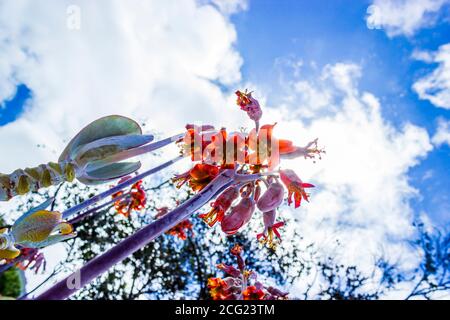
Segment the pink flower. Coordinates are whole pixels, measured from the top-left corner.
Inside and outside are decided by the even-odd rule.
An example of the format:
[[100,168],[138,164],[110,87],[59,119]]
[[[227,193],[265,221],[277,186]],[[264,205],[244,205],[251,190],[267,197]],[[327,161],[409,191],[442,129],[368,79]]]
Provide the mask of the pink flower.
[[267,244],[270,248],[274,249],[276,245],[275,240],[277,237],[281,242],[281,237],[278,228],[284,226],[284,222],[275,223],[276,215],[276,210],[272,210],[264,213],[263,214],[264,228],[263,232],[257,235],[257,239],[262,243]]
[[211,204],[212,208],[208,213],[204,214],[200,214],[199,217],[205,221],[211,228],[216,222],[221,222],[226,212],[230,208],[232,204],[239,196],[239,189],[235,187],[231,187],[226,190],[217,198],[215,202]]
[[279,207],[283,201],[284,197],[284,188],[279,182],[271,183],[266,191],[259,199],[257,203],[258,209],[263,212],[267,212],[275,209]]
[[237,105],[239,105],[243,111],[247,112],[248,115],[250,119],[254,121],[258,121],[261,119],[262,115],[262,110],[260,106],[258,101],[251,96],[251,92],[247,92],[247,89],[244,93],[239,90],[235,92],[237,96],[237,102],[236,100]]
[[292,202],[292,197],[294,197],[295,203],[295,208],[300,207],[302,199],[303,199],[309,202],[309,195],[306,193],[305,188],[313,188],[314,185],[307,183],[303,183],[302,181],[296,174],[293,170],[288,169],[286,170],[280,170],[280,177],[282,181],[288,189],[288,202],[289,206]]
[[236,206],[232,208],[231,212],[224,217],[221,223],[222,231],[229,235],[233,235],[246,224],[249,222],[256,208],[255,201],[250,197],[244,197]]

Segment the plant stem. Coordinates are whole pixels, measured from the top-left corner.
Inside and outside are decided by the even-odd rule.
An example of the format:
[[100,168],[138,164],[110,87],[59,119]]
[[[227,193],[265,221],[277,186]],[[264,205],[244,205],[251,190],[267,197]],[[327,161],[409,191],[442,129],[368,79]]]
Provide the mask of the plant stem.
[[[115,163],[135,157],[141,155],[151,152],[166,146],[183,138],[185,134],[183,132],[182,134],[178,134],[168,138],[152,143],[131,149],[123,151],[108,157],[102,159],[99,164],[87,164],[89,170],[93,170],[101,167],[108,163]],[[80,170],[83,172],[86,170],[86,166]]]
[[179,156],[162,164],[156,167],[142,173],[134,177],[123,182],[118,185],[95,196],[63,212],[63,218],[66,219],[86,208],[90,206],[111,195],[120,191],[126,187],[131,185],[146,177],[158,172],[184,158],[184,156]]
[[121,195],[120,195],[115,198],[100,205],[90,209],[84,212],[69,220],[68,222],[73,225],[81,221],[89,216],[106,207],[113,204],[117,201],[123,198],[130,196],[130,193],[125,193]]
[[234,170],[229,169],[224,171],[199,193],[195,196],[188,200],[166,215],[128,237],[103,254],[90,261],[77,271],[61,281],[36,298],[35,300],[62,300],[67,298],[115,265],[145,246],[154,239],[190,216],[232,184],[253,180],[256,176],[252,175],[245,176],[243,175],[236,175]]

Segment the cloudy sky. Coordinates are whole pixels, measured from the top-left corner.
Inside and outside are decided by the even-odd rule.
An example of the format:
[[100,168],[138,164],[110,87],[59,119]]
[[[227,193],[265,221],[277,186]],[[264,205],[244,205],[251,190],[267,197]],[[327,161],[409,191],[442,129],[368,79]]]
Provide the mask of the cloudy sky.
[[368,267],[379,250],[411,267],[417,258],[404,241],[413,237],[412,221],[419,217],[432,225],[447,227],[450,221],[449,149],[450,143],[450,0],[301,1],[297,0],[171,0],[166,1],[56,0],[6,0],[0,2],[0,172],[8,173],[15,169],[55,160],[69,138],[84,125],[101,116],[112,114],[122,114],[146,123],[145,129],[162,135],[179,132],[185,123],[204,122],[235,129],[250,124],[235,105],[233,93],[236,89],[250,88],[265,108],[263,122],[280,122],[277,134],[303,144],[317,137],[328,153],[323,160],[314,164],[303,159],[282,164],[297,170],[304,179],[316,185],[311,203],[294,213],[299,219],[298,226],[306,238],[321,243],[326,250],[333,250],[336,239],[343,243],[342,260]]

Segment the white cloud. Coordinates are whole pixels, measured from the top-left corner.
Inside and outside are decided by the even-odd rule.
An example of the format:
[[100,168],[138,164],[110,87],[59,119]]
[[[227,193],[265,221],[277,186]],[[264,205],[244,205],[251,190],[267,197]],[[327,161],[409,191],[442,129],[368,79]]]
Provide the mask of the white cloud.
[[399,35],[411,36],[421,28],[428,27],[434,24],[438,13],[442,6],[449,2],[449,0],[374,0],[367,10],[366,22],[369,29],[384,29],[390,38]]
[[437,130],[433,137],[432,136],[432,141],[435,145],[439,146],[443,144],[448,144],[446,145],[450,146],[450,122],[449,120],[445,120],[441,118],[441,119],[438,120],[438,125]]
[[417,93],[421,99],[426,99],[436,106],[441,108],[450,109],[450,43],[438,47],[440,48],[436,52],[416,51],[413,53],[413,57],[419,60],[422,60],[428,63],[435,63],[439,65],[430,73],[419,79],[413,84],[413,88]]
[[[73,30],[67,27],[68,19],[73,19],[73,13],[66,13],[73,1],[5,1],[0,3],[0,100],[11,97],[17,83],[24,83],[32,90],[33,100],[21,119],[0,128],[0,146],[9,153],[0,160],[1,172],[8,172],[18,167],[34,165],[55,159],[57,155],[52,152],[62,150],[64,142],[85,124],[101,116],[109,114],[122,114],[147,123],[147,130],[178,132],[187,122],[199,121],[230,124],[239,117],[239,111],[222,120],[227,101],[216,82],[226,85],[237,83],[241,80],[240,67],[243,61],[234,47],[237,32],[226,16],[211,5],[198,5],[194,0],[148,1],[109,1],[76,1],[80,14],[80,30]],[[36,144],[47,144],[47,149],[35,150]],[[34,152],[25,156],[25,150]]]
[[[396,129],[382,118],[379,101],[372,93],[358,91],[358,79],[362,74],[360,67],[354,64],[327,65],[317,79],[308,81],[293,81],[289,87],[287,103],[281,108],[266,110],[265,120],[271,122],[278,121],[284,125],[278,127],[276,133],[280,137],[290,138],[301,144],[317,137],[328,153],[317,163],[301,159],[282,163],[283,167],[295,168],[304,181],[315,183],[311,200],[292,214],[301,220],[297,227],[306,240],[321,244],[322,248],[345,263],[357,265],[370,275],[375,257],[383,252],[394,261],[399,261],[404,268],[414,267],[417,257],[404,241],[413,235],[412,221],[414,213],[408,201],[418,193],[408,182],[408,170],[415,165],[432,149],[427,132],[422,128],[406,123],[402,129]],[[336,248],[336,239],[341,243],[341,249]]]

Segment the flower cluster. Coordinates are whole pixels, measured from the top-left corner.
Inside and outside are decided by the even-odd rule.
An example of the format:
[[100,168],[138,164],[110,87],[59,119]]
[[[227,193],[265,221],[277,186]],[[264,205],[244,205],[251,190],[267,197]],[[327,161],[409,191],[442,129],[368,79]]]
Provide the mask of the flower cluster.
[[217,268],[225,273],[226,277],[224,278],[209,278],[207,285],[210,291],[211,298],[214,300],[283,300],[287,299],[288,293],[282,291],[271,286],[267,287],[257,280],[257,273],[247,269],[243,256],[243,250],[241,246],[235,245],[230,251],[237,261],[237,268],[231,265],[219,264],[218,263]]
[[230,133],[224,128],[217,130],[210,126],[200,126],[188,125],[186,134],[182,142],[183,152],[187,153],[195,163],[190,170],[173,178],[179,188],[186,184],[195,192],[201,191],[225,169],[234,169],[236,173],[243,175],[260,175],[255,180],[245,184],[234,184],[220,194],[211,204],[211,211],[198,215],[211,227],[219,223],[223,232],[229,235],[235,234],[249,222],[257,209],[263,214],[264,230],[257,235],[257,239],[273,249],[281,239],[279,228],[284,227],[284,222],[276,222],[277,210],[285,198],[285,187],[288,191],[287,200],[289,205],[294,204],[295,208],[300,207],[302,200],[309,201],[309,195],[306,190],[315,186],[309,183],[304,183],[294,171],[289,169],[279,170],[280,159],[301,157],[313,159],[320,157],[324,151],[317,147],[317,138],[303,147],[296,146],[292,141],[275,137],[274,132],[276,124],[267,124],[259,128],[258,122],[263,114],[258,101],[252,97],[250,93],[237,91],[237,104],[257,123],[256,127],[247,134],[243,133]]
[[[132,211],[139,211],[145,208],[146,202],[146,194],[142,186],[142,179],[131,186],[129,193],[125,195],[124,191],[120,191],[112,195],[112,199],[117,199],[114,204],[114,206],[118,214],[122,214],[126,217],[129,217]],[[122,178],[119,182],[119,184],[131,178],[129,176]]]

